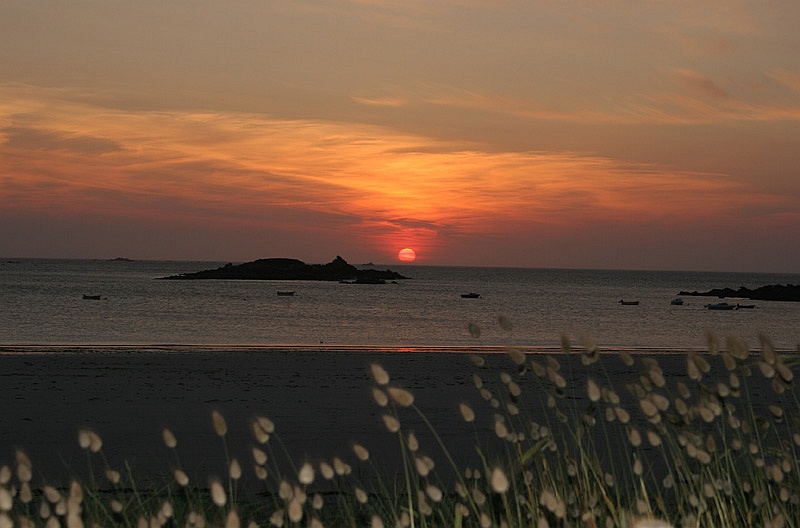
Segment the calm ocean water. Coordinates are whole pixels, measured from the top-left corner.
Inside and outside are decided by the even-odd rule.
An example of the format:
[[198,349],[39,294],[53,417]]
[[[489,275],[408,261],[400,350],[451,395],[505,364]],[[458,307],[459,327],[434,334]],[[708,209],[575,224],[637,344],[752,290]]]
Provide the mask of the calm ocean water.
[[[225,263],[138,261],[3,259],[0,271],[0,345],[46,344],[139,345],[274,345],[381,347],[559,346],[561,334],[568,334],[577,345],[585,335],[602,347],[704,348],[709,332],[721,338],[734,334],[756,348],[759,332],[768,335],[780,349],[795,349],[800,341],[800,303],[756,301],[754,310],[708,311],[703,305],[715,299],[687,296],[683,307],[669,304],[680,290],[705,290],[717,287],[756,287],[768,284],[800,283],[800,275],[687,272],[475,268],[381,265],[413,278],[393,285],[349,285],[329,282],[277,281],[161,281],[158,277],[213,268]],[[502,315],[514,324],[511,330],[503,329],[497,322]],[[481,329],[480,337],[473,337],[467,329],[470,322]],[[295,297],[278,297],[277,290],[296,290]],[[481,299],[462,299],[461,293],[479,292]],[[620,306],[619,299],[640,301],[639,306]],[[103,295],[102,301],[83,300],[83,294]]]

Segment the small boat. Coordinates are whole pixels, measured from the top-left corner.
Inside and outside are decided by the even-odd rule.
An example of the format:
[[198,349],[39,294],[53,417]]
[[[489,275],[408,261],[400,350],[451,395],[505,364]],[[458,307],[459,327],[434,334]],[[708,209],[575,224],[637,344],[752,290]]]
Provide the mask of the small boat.
[[710,310],[734,310],[739,307],[735,304],[730,304],[726,302],[720,302],[716,303],[706,304],[705,307]]
[[637,301],[630,301],[620,300],[619,303],[620,304],[624,306],[635,306],[640,304],[640,301],[636,300]]
[[277,291],[277,293],[278,296],[293,296],[295,295],[295,291],[288,291],[281,290]]
[[470,299],[479,298],[482,296],[478,293],[472,292],[468,293],[461,294],[462,299],[463,298],[468,298]]
[[737,309],[754,309],[756,305],[752,304],[746,304],[748,305],[738,304],[737,302]]
[[672,305],[674,305],[679,306],[684,304],[684,300],[681,298],[675,298],[669,303]]
[[101,300],[101,295],[91,295],[83,294],[83,299],[86,300]]

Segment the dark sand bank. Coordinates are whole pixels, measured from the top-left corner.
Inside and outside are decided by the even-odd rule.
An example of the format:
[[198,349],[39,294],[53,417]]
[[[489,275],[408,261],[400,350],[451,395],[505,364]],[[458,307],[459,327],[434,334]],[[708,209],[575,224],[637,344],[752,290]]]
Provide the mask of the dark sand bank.
[[[229,453],[238,458],[249,475],[252,462],[250,447],[256,443],[249,424],[255,414],[274,420],[277,435],[269,442],[277,458],[286,462],[282,444],[295,462],[328,460],[337,455],[359,469],[350,445],[355,441],[367,447],[377,465],[393,468],[399,452],[397,436],[387,432],[380,418],[384,411],[373,401],[369,364],[378,362],[389,372],[393,384],[413,391],[415,402],[438,431],[460,467],[477,466],[476,443],[491,451],[505,446],[495,436],[493,415],[504,410],[493,409],[474,387],[473,374],[478,374],[500,402],[510,399],[499,379],[502,372],[509,372],[522,389],[519,405],[527,419],[544,423],[553,416],[545,411],[546,391],[529,370],[521,375],[511,357],[497,349],[482,349],[487,366],[477,368],[466,353],[447,353],[445,349],[373,350],[261,347],[0,347],[0,392],[4,401],[0,421],[0,463],[12,463],[15,448],[21,448],[32,458],[35,475],[55,480],[87,471],[86,454],[78,447],[77,428],[93,428],[104,440],[103,450],[113,468],[120,469],[129,461],[137,476],[165,474],[175,466],[175,456],[161,441],[161,427],[168,427],[176,434],[181,465],[193,476],[225,475],[225,456],[221,440],[213,431],[210,414],[215,408],[227,418]],[[563,409],[586,409],[586,378],[590,375],[599,381],[612,380],[620,395],[635,406],[624,388],[646,370],[640,361],[628,368],[615,353],[604,353],[600,361],[588,367],[581,365],[579,353],[567,355],[542,349],[527,358],[546,364],[548,354],[558,360],[567,383],[566,397],[560,400]],[[447,465],[426,425],[411,408],[400,411],[404,430],[414,429],[420,439],[421,451],[432,455],[441,470]],[[651,351],[645,355],[658,361],[671,388],[678,380],[688,383],[685,352]],[[750,383],[751,399],[766,406],[775,398],[771,388],[756,371]],[[458,410],[459,402],[468,402],[478,415],[474,424],[464,424]],[[711,356],[714,372],[727,378],[727,371]]]

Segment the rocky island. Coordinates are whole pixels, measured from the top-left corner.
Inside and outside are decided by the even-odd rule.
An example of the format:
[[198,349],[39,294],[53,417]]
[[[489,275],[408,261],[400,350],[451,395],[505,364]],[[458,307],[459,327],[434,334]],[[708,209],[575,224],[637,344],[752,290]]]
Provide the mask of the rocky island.
[[390,270],[359,269],[348,263],[342,257],[338,256],[328,264],[307,264],[297,259],[279,258],[258,259],[254,261],[236,265],[229,263],[219,268],[165,277],[160,278],[167,280],[190,280],[213,279],[244,280],[304,280],[327,281],[345,281],[357,284],[382,284],[388,281],[408,278]]
[[800,302],[800,285],[784,284],[762,286],[754,289],[750,289],[743,286],[736,290],[729,288],[720,288],[714,289],[704,292],[693,291],[693,292],[682,291],[677,295],[686,296],[703,296],[723,298],[741,298],[754,300],[775,301],[787,301]]

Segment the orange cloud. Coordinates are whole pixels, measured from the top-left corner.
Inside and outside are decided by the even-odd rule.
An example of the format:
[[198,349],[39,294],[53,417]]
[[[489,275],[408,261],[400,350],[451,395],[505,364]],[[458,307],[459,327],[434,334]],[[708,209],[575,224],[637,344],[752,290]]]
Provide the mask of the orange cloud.
[[7,209],[53,215],[91,210],[111,216],[177,219],[217,225],[260,225],[300,232],[347,232],[378,247],[408,245],[432,254],[453,239],[464,236],[524,233],[582,229],[586,226],[658,223],[685,226],[711,219],[735,219],[741,211],[758,206],[783,216],[782,222],[798,220],[797,206],[777,196],[756,194],[720,175],[676,170],[566,152],[487,152],[374,126],[305,120],[282,120],[246,113],[130,112],[93,105],[43,89],[7,87],[1,90],[3,129],[0,138],[0,196]]

